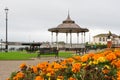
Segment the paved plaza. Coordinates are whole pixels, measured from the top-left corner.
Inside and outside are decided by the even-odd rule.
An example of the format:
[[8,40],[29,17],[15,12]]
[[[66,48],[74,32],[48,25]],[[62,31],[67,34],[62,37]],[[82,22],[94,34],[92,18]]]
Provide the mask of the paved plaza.
[[36,65],[41,62],[50,61],[51,62],[63,59],[63,58],[47,57],[48,58],[44,57],[43,58],[30,60],[6,60],[0,61],[0,80],[6,80],[6,78],[8,78],[10,76],[11,72],[18,71],[19,69],[20,71],[19,66],[21,63],[26,63],[28,65]]

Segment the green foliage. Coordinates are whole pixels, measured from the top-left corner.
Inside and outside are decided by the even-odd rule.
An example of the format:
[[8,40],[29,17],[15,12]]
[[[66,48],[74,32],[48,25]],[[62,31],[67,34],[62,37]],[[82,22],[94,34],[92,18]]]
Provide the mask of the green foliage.
[[91,49],[104,49],[108,47],[106,46],[108,45],[99,43],[91,44],[86,43],[86,47],[89,47]]

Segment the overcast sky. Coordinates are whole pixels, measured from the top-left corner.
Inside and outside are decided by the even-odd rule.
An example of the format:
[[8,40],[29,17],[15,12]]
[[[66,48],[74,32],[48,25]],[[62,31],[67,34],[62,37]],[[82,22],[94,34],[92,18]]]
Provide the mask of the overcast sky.
[[[23,42],[34,41],[38,42],[47,41],[51,41],[51,33],[49,32],[48,31],[49,28],[56,27],[60,24],[61,24],[63,20],[65,20],[68,14],[68,10],[69,10],[72,21],[73,19],[80,27],[84,28],[88,28],[90,31],[91,32],[87,33],[87,39],[86,37],[87,41],[90,34],[91,39],[92,41],[92,36],[93,36],[100,33],[108,33],[109,30],[113,33],[120,35],[120,0],[0,0],[0,39],[6,40],[5,39],[5,10],[4,12],[5,7],[8,7],[9,9],[8,20],[8,40],[11,41],[25,41]],[[65,40],[65,34],[60,34],[59,37],[60,37],[59,41]],[[73,42],[76,42],[76,40],[77,39],[73,39]],[[74,34],[72,35],[76,38],[76,35]]]

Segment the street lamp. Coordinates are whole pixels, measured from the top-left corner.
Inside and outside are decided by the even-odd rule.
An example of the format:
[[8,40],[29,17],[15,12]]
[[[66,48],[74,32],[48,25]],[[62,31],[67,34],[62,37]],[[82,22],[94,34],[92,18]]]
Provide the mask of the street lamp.
[[8,10],[10,9],[6,8],[3,10],[5,10],[6,16],[6,41],[5,48],[5,52],[8,52],[8,38],[7,40],[8,37],[8,33],[7,35],[8,29],[7,31],[8,23],[7,25],[8,21]]
[[3,40],[1,38],[1,53],[2,51],[2,42]]

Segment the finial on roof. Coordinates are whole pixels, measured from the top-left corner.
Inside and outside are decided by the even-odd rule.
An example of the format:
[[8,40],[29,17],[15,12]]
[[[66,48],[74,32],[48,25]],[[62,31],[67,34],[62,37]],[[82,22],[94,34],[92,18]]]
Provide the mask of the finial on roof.
[[65,23],[76,23],[72,20],[71,20],[69,13],[69,11],[68,9],[68,14],[67,19],[62,22]]
[[71,19],[69,14],[69,10],[68,9],[68,14],[67,19]]

